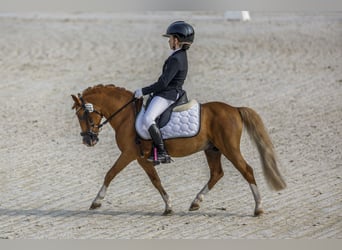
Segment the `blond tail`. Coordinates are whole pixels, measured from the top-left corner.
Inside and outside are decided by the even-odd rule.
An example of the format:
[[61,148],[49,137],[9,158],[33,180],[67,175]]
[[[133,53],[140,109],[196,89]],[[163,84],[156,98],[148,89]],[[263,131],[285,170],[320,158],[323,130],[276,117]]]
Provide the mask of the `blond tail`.
[[285,188],[286,184],[278,169],[275,154],[273,145],[260,116],[253,110],[249,108],[245,107],[238,108],[244,124],[250,137],[257,147],[260,157],[264,175],[266,179],[269,186],[275,190],[280,190]]

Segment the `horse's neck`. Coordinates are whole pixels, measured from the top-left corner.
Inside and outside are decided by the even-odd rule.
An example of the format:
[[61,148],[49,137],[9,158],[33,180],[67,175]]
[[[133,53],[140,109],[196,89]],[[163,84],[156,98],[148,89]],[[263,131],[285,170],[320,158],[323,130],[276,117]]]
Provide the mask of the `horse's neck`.
[[[112,118],[110,123],[111,123],[114,129],[116,128],[115,124],[121,124],[125,119],[129,117],[129,113],[127,113],[132,111],[129,107],[122,108],[130,101],[132,97],[130,97],[129,93],[126,92],[120,89],[119,88],[116,92],[116,89],[112,89],[114,90],[103,92],[99,97],[99,98],[101,110],[105,116],[106,120],[107,119],[115,113],[117,114]],[[119,110],[122,109],[121,111]]]
[[106,115],[110,115],[118,110],[131,100],[126,96],[128,95],[122,95],[119,93],[114,93],[112,94],[106,94],[102,95],[101,105],[104,112],[108,114]]
[[[112,114],[113,114],[122,108],[126,104],[130,101],[134,94],[123,88],[112,86],[96,86],[84,92],[84,99],[89,102],[94,104],[94,106],[98,108],[107,120]],[[117,120],[115,117],[124,114],[128,115],[126,108],[117,114],[113,119]]]

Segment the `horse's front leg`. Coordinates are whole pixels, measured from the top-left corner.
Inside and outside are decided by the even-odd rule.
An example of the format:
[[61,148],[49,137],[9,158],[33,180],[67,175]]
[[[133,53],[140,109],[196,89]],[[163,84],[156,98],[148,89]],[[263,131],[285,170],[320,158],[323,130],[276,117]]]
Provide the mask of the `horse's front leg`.
[[155,168],[152,163],[146,161],[146,159],[138,159],[138,161],[139,163],[147,174],[155,188],[159,191],[165,204],[165,209],[163,215],[169,215],[173,214],[172,205],[171,206],[171,201],[168,195],[164,189],[161,183],[161,181]]
[[101,188],[96,197],[92,203],[90,207],[91,210],[94,209],[101,207],[102,200],[104,199],[107,189],[110,183],[116,175],[126,167],[130,162],[134,160],[134,158],[128,156],[128,154],[121,154],[115,163],[112,167],[107,173],[104,179],[104,182]]

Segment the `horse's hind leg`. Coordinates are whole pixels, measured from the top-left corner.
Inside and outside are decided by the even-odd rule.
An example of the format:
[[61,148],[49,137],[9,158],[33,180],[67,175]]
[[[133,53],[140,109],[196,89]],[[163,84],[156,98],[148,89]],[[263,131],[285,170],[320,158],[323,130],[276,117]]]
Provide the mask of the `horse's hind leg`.
[[205,194],[207,194],[214,186],[223,176],[224,175],[221,164],[221,152],[215,149],[207,149],[209,150],[205,150],[205,153],[210,170],[210,178],[208,182],[197,195],[191,205],[189,209],[190,211],[194,211],[199,209],[200,207],[200,202],[202,202]]
[[232,150],[227,154],[224,155],[231,161],[238,171],[239,171],[249,184],[250,187],[255,201],[255,206],[254,215],[257,216],[261,215],[264,211],[263,211],[261,202],[261,198],[254,176],[253,170],[247,163],[242,156],[240,150]]

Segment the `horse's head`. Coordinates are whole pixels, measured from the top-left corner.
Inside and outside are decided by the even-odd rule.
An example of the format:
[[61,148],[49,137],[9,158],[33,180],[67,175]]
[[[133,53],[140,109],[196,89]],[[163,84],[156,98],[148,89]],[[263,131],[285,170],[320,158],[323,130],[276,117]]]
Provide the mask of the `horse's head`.
[[74,104],[72,108],[76,110],[76,114],[78,118],[81,128],[81,133],[80,133],[83,139],[83,144],[84,144],[90,147],[91,146],[95,146],[97,143],[99,139],[98,140],[98,135],[99,133],[101,120],[103,116],[99,111],[95,109],[93,104],[85,101],[79,93],[77,98],[75,95],[72,95],[73,101],[74,99]]

